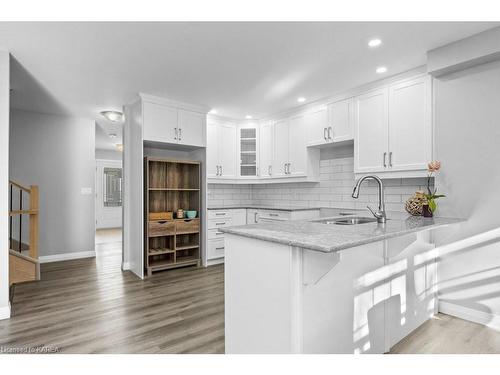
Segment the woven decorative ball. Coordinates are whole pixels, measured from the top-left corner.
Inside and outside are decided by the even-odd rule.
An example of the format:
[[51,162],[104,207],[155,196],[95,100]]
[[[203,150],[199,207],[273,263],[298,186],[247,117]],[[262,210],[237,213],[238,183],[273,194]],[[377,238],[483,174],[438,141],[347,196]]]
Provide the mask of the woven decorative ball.
[[415,194],[406,201],[405,208],[407,212],[414,216],[421,216],[423,211],[423,206],[427,201],[425,195],[421,192],[416,192]]

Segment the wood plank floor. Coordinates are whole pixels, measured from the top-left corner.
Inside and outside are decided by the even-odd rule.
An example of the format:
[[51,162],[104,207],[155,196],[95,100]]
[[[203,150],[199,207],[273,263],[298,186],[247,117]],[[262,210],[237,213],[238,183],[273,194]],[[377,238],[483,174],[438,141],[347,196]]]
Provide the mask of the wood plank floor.
[[120,268],[121,256],[121,242],[97,244],[97,258],[42,264],[42,281],[16,285],[14,293],[12,319],[0,321],[0,347],[52,347],[63,353],[224,353],[224,302],[223,265],[206,268],[186,268],[158,273],[144,281],[139,279],[129,272],[122,272]]
[[[214,266],[206,269],[187,268],[157,273],[147,280],[140,280],[129,272],[122,272],[120,268],[121,256],[120,234],[112,233],[113,243],[106,243],[105,238],[98,237],[96,249],[97,258],[42,264],[42,281],[17,285],[15,289],[11,320],[0,321],[0,347],[15,348],[44,346],[54,348],[63,353],[224,353],[224,278],[223,266]],[[439,313],[436,318],[431,319],[395,346],[390,353],[500,353],[500,333],[483,326]]]

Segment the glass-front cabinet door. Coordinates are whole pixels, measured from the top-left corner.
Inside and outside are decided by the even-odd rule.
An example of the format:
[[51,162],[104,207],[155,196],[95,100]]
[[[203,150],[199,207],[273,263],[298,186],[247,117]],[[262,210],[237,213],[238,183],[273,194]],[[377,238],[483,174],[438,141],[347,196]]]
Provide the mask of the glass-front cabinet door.
[[257,154],[258,146],[258,140],[257,127],[245,125],[239,128],[239,169],[240,177],[246,177],[250,178],[258,176],[258,152]]

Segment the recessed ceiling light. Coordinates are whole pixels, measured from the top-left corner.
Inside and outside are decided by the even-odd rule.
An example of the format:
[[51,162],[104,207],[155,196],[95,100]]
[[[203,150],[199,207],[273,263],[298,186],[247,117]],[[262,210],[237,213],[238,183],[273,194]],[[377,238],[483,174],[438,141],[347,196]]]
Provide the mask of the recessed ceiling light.
[[250,115],[246,115],[246,117],[244,118],[248,119],[252,119],[252,116]]
[[216,109],[211,109],[209,112],[209,114],[214,114],[214,115],[218,113]]
[[383,66],[382,67],[378,67],[376,70],[376,73],[381,74],[387,72],[387,68]]
[[301,103],[306,101],[306,98],[304,97],[299,97],[298,99],[297,97],[297,102]]
[[368,44],[369,47],[374,48],[380,46],[382,42],[380,39],[373,39],[369,41]]
[[123,144],[116,144],[116,148],[120,151],[123,151]]
[[118,122],[122,121],[123,117],[123,113],[118,111],[101,111],[100,114],[108,120],[112,122]]
[[118,135],[114,133],[110,133],[109,136],[111,138],[116,138],[117,136]]

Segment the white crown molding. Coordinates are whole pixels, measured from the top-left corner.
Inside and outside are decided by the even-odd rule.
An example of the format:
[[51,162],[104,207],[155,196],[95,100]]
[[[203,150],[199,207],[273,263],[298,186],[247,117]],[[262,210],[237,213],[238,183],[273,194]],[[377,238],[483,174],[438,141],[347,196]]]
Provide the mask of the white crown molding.
[[201,113],[207,114],[210,110],[210,108],[206,106],[192,104],[173,100],[165,98],[143,93],[139,93],[140,98],[144,101],[159,104],[178,108]]

